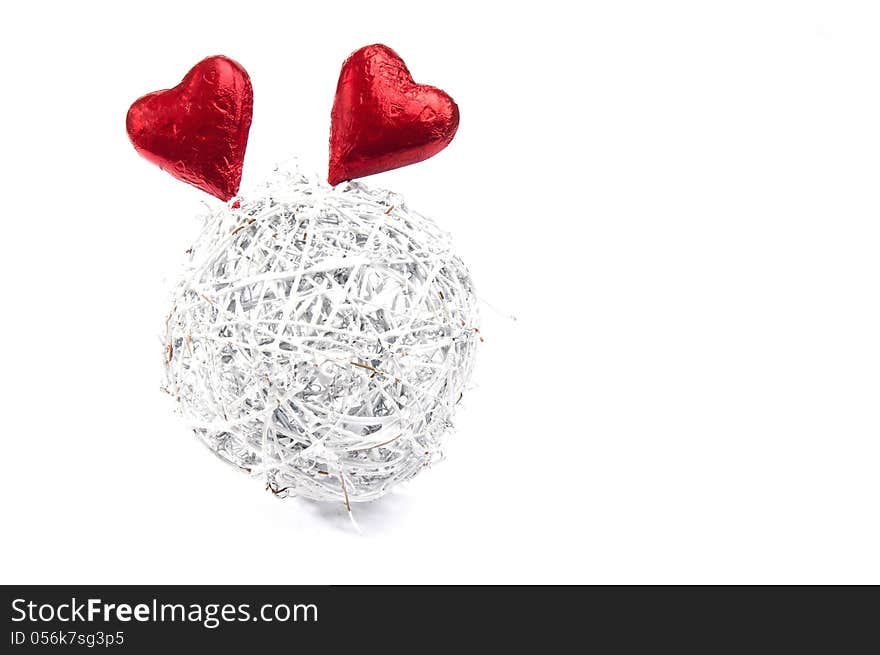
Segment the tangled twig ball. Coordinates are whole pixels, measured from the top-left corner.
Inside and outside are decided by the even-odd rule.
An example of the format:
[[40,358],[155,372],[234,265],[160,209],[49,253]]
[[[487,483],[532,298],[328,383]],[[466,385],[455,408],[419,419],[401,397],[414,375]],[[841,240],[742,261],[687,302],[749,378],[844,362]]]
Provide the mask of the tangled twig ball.
[[166,332],[166,388],[198,436],[221,458],[265,481],[273,493],[349,503],[374,499],[443,457],[442,441],[471,373],[479,337],[476,299],[468,271],[451,250],[449,238],[430,220],[408,209],[398,195],[350,182],[332,188],[295,172],[281,172],[255,193],[208,216],[203,231],[189,252],[189,264],[175,292]]

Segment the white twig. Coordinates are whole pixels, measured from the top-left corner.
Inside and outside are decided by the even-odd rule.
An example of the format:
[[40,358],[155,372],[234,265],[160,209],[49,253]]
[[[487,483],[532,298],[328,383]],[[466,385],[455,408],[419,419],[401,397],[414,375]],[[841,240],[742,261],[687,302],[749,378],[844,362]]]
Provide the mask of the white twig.
[[478,342],[478,304],[467,269],[452,252],[449,237],[430,220],[408,209],[400,196],[352,182],[332,188],[297,172],[278,171],[269,183],[239,199],[240,209],[225,207],[207,216],[202,232],[189,252],[189,265],[174,292],[173,308],[163,331],[168,390],[199,437],[221,458],[262,478],[271,490],[350,504],[375,498],[439,459],[455,407],[469,379]]

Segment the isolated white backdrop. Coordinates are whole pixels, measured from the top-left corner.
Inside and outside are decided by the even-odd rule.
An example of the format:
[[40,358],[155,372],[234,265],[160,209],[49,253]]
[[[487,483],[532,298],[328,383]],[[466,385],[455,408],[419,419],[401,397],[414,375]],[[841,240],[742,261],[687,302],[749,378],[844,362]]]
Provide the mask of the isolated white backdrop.
[[[7,3],[3,6],[2,167],[2,438],[0,582],[204,583],[511,582],[880,582],[880,412],[880,186],[880,14],[872,2],[666,2],[398,3],[352,2]],[[183,428],[162,392],[160,332],[170,283],[196,230],[204,196],[139,159],[125,138],[124,119],[129,103],[147,91],[173,86],[201,57],[222,52],[240,61],[252,75],[256,103],[242,186],[256,184],[275,162],[297,154],[310,170],[325,171],[330,107],[340,64],[349,51],[378,41],[397,49],[418,80],[445,88],[461,105],[461,128],[451,147],[425,163],[373,177],[367,183],[393,189],[453,233],[483,297],[501,312],[484,308],[484,348],[445,462],[378,503],[355,507],[364,535],[355,534],[340,506],[275,500],[262,486],[222,465]]]

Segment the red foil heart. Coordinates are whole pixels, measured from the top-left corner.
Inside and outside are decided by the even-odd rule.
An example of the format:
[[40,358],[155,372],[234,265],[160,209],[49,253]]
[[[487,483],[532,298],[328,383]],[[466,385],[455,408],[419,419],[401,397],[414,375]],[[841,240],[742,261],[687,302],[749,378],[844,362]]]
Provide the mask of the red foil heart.
[[331,115],[329,182],[334,185],[342,181],[386,171],[422,161],[436,154],[450,143],[459,125],[459,110],[452,98],[441,90],[427,85],[416,84],[402,59],[387,46],[377,44],[358,49],[343,63]]
[[128,111],[126,124],[129,137],[136,150],[144,157],[177,178],[225,201],[231,199],[238,192],[253,108],[253,91],[249,76],[240,64],[224,56],[212,56],[196,64],[176,87],[148,94],[135,101]]

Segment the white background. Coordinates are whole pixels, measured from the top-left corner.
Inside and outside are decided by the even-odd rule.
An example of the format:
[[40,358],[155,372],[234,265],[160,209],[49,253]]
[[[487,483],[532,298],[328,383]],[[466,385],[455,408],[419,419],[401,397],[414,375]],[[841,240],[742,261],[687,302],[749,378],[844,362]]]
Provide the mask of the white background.
[[[880,20],[875,3],[821,2],[466,2],[180,2],[3,4],[2,13],[2,306],[2,437],[0,581],[138,583],[578,582],[583,583],[880,583],[880,306]],[[203,56],[224,53],[240,61],[252,75],[256,102],[242,189],[294,154],[312,171],[325,171],[329,114],[340,64],[351,50],[380,41],[399,51],[418,80],[445,88],[461,105],[461,128],[450,147],[427,162],[370,178],[370,184],[394,189],[452,233],[487,305],[474,388],[466,397],[445,462],[377,503],[355,507],[363,535],[356,534],[341,506],[275,499],[261,484],[222,465],[186,431],[159,388],[167,292],[209,198],[140,159],[127,141],[123,122],[130,102],[147,91],[173,86]]]

